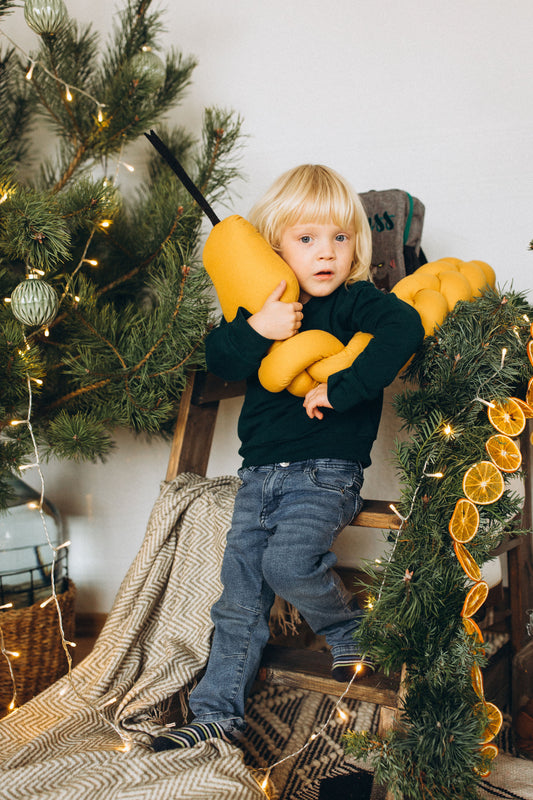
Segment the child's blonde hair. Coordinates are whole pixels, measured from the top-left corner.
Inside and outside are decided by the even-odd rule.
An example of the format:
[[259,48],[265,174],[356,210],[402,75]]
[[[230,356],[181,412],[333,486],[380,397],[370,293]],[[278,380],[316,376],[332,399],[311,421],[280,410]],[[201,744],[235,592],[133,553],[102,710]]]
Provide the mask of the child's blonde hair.
[[340,175],[330,168],[320,165],[305,164],[294,168],[286,172],[277,179],[263,197],[255,204],[250,213],[249,219],[274,250],[279,250],[281,236],[284,228],[300,223],[333,223],[344,229],[354,229],[356,237],[354,260],[346,284],[369,279],[372,247],[371,232],[366,213],[358,195]]

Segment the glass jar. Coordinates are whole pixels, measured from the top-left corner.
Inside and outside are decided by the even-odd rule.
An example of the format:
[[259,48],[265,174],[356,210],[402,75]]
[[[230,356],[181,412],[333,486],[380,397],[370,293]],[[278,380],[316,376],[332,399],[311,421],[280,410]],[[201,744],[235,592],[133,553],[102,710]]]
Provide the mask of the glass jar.
[[[56,548],[63,543],[63,528],[60,515],[55,507],[48,499],[44,498],[42,508],[48,538],[39,512],[40,494],[17,477],[12,475],[10,481],[14,494],[12,501],[5,510],[0,511],[0,604],[12,603],[14,608],[21,608],[46,599],[52,594],[51,585],[51,572],[54,561],[52,548]],[[68,549],[64,547],[57,551],[54,572],[56,592],[66,591],[68,580]]]

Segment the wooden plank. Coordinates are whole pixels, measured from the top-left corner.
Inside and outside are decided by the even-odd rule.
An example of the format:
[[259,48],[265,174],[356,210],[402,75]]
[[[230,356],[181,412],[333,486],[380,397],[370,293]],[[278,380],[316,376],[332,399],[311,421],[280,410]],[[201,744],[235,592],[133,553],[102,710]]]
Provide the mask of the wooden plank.
[[212,403],[201,406],[193,405],[193,399],[195,380],[195,375],[192,374],[182,395],[168,463],[166,477],[167,481],[173,480],[179,473],[190,472],[203,476],[206,472],[214,431],[218,407],[218,403]]
[[183,446],[186,433],[189,412],[192,396],[194,378],[191,376],[182,394],[170,452],[169,461],[167,466],[166,481],[173,480],[178,473],[178,464],[183,450]]
[[[273,684],[313,691],[340,697],[346,689],[347,684],[336,681],[331,677],[331,655],[327,653],[275,645],[267,645],[264,652],[258,679]],[[398,704],[399,675],[387,676],[377,673],[354,682],[346,694],[347,697],[372,703],[376,703],[396,708]]]
[[195,383],[193,402],[196,405],[202,405],[217,402],[224,399],[228,399],[244,395],[246,388],[246,381],[226,381],[218,377],[211,373],[198,373]]
[[397,515],[392,512],[388,501],[374,500],[364,500],[362,509],[356,518],[350,523],[352,526],[398,530],[400,526],[400,521]]

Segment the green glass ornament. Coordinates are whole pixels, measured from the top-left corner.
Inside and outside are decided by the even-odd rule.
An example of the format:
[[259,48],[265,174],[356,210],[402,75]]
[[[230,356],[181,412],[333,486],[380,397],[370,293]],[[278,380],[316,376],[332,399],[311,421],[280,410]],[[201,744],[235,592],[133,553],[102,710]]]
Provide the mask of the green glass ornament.
[[30,275],[26,280],[18,285],[11,294],[11,310],[16,319],[24,324],[32,327],[44,325],[48,325],[56,316],[59,305],[59,301],[55,290],[45,281]]
[[134,77],[153,90],[159,89],[163,85],[166,75],[166,67],[162,60],[154,53],[150,50],[144,50],[134,55],[131,59],[131,65]]
[[63,0],[25,0],[24,7],[24,14],[26,22],[30,28],[40,35],[53,35],[59,33],[68,20],[68,12]]

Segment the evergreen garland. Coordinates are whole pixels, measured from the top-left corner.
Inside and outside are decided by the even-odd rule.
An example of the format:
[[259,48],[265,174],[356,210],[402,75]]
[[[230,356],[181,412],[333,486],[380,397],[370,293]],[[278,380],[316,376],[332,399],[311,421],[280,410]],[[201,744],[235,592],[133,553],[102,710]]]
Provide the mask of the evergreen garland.
[[[163,29],[160,12],[151,12],[151,0],[127,0],[109,41],[103,44],[96,33],[72,20],[55,35],[41,35],[39,48],[27,62],[13,42],[0,56],[0,509],[7,503],[10,473],[28,460],[32,449],[27,425],[10,426],[11,420],[26,419],[29,404],[28,375],[31,380],[32,427],[43,455],[72,459],[103,459],[113,446],[113,431],[118,425],[150,435],[167,433],[173,422],[188,372],[204,365],[203,340],[213,318],[210,283],[197,256],[203,218],[190,196],[144,138],[148,177],[132,198],[124,198],[119,188],[124,148],[154,125],[171,151],[182,161],[210,202],[225,202],[228,186],[237,176],[241,121],[234,113],[214,108],[205,110],[201,142],[182,128],[169,129],[163,118],[190,85],[195,61],[174,50],[158,61],[155,52]],[[61,301],[56,318],[47,326],[28,328],[15,319],[8,299],[27,274],[39,268]],[[40,158],[37,138],[44,129],[56,135],[56,153],[50,158]],[[12,0],[0,0],[0,19],[16,7]],[[161,70],[141,65],[147,50]]]
[[[359,645],[386,672],[399,672],[404,665],[404,701],[394,730],[384,736],[350,731],[345,738],[346,752],[372,760],[377,781],[388,785],[394,796],[418,800],[468,800],[476,797],[476,787],[490,760],[479,750],[487,722],[486,706],[473,688],[472,670],[486,661],[479,639],[467,633],[460,614],[468,591],[473,585],[456,558],[448,525],[458,499],[464,496],[462,482],[465,471],[480,460],[489,460],[484,444],[496,431],[489,420],[485,403],[514,396],[524,399],[533,370],[526,351],[533,311],[521,293],[489,290],[474,301],[460,302],[433,336],[427,338],[404,373],[418,388],[409,388],[395,398],[395,408],[411,437],[396,448],[396,460],[403,494],[398,507],[404,520],[385,571],[368,566],[365,582],[371,605],[358,632]],[[503,497],[488,505],[479,505],[480,524],[476,535],[466,546],[478,565],[483,565],[506,532],[512,529],[523,502],[508,486],[507,475]]]

